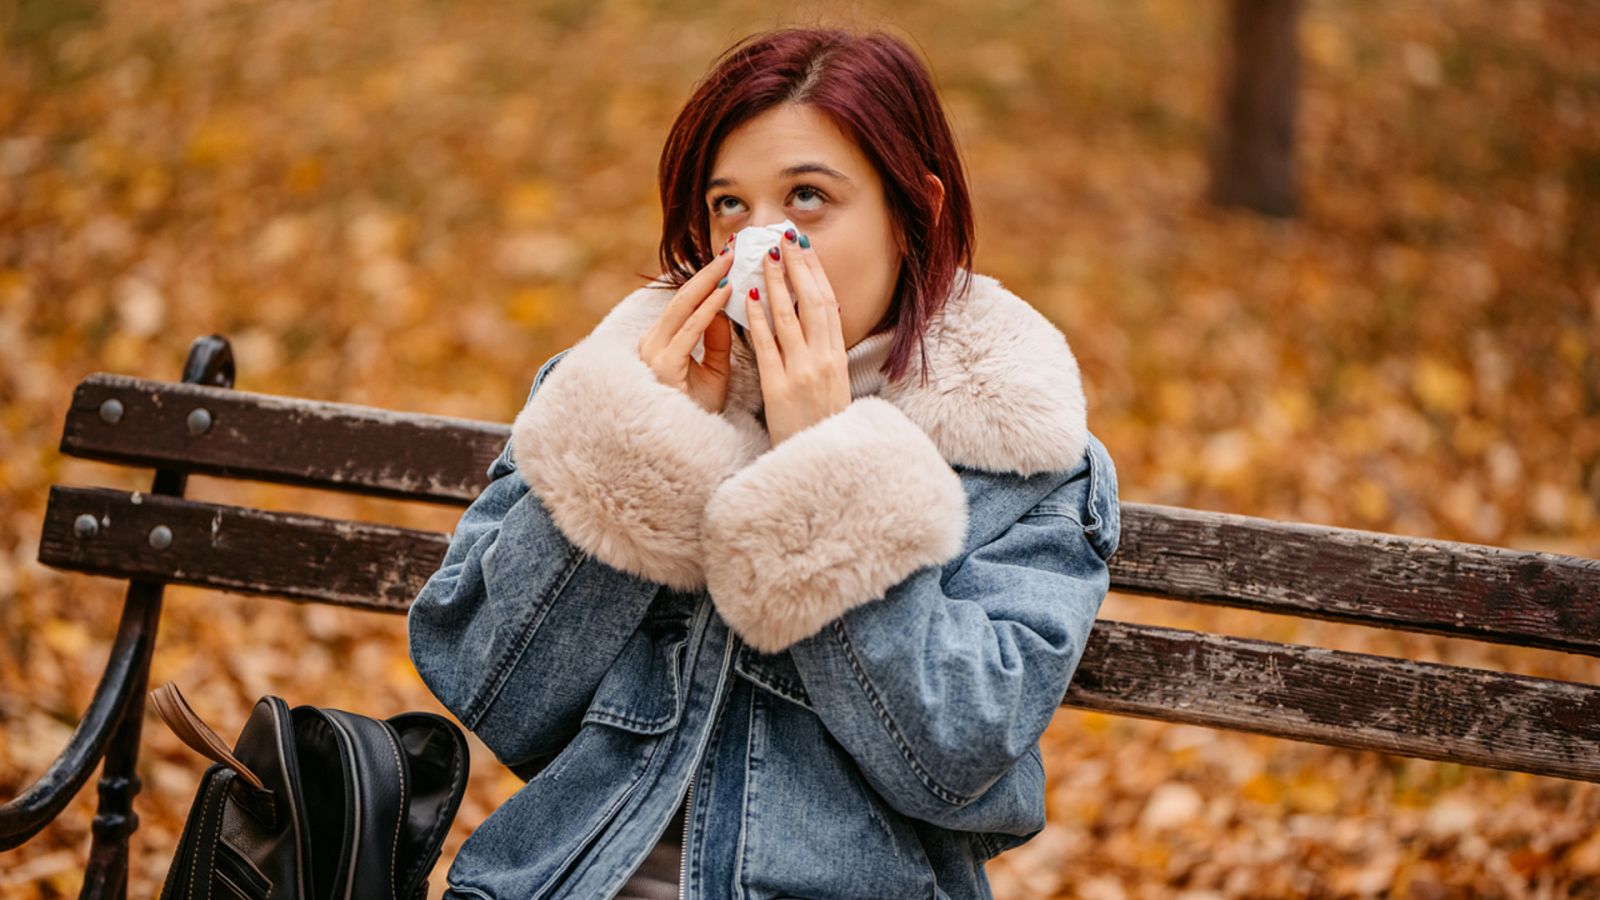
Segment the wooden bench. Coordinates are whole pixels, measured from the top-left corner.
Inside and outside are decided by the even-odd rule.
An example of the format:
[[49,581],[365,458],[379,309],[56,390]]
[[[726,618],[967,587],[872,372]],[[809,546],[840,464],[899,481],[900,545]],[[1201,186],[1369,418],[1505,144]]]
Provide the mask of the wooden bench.
[[[449,535],[385,525],[184,500],[186,475],[194,473],[466,506],[485,486],[486,471],[510,438],[507,425],[236,391],[231,351],[216,335],[195,340],[180,383],[96,373],[75,389],[60,446],[63,454],[156,470],[148,492],[56,485],[50,491],[38,558],[48,566],[129,580],[125,604],[108,663],[88,710],[59,757],[32,787],[0,809],[0,852],[20,845],[53,820],[104,760],[84,897],[121,897],[125,892],[129,834],[136,828],[134,767],[164,584],[175,583],[401,614],[442,559]],[[1101,619],[1063,705],[1140,717],[1246,731],[1330,745],[1600,782],[1600,686]],[[1120,547],[1110,566],[1115,591],[1600,656],[1600,561],[1125,502]]]

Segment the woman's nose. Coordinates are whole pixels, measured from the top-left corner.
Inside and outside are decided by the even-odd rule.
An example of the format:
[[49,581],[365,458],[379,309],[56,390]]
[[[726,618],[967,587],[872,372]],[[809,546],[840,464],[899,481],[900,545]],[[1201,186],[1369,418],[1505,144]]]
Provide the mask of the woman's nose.
[[751,225],[762,227],[780,224],[788,218],[782,208],[769,208],[757,207],[750,220]]

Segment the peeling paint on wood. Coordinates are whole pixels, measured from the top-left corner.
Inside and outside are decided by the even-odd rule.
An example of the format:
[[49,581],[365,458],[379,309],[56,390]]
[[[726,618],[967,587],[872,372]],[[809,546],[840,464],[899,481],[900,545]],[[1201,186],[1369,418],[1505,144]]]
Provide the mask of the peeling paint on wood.
[[[448,546],[447,535],[406,528],[228,506],[148,495],[136,506],[128,493],[111,489],[52,486],[39,551],[39,562],[60,568],[117,577],[164,581],[403,614],[431,573],[436,570]],[[107,524],[92,540],[74,537],[73,520],[81,512],[107,516]],[[170,549],[152,553],[144,537],[156,523],[170,526],[175,538]],[[57,517],[69,515],[64,531]],[[115,512],[116,528],[108,525]],[[184,540],[205,535],[206,540]]]
[[1126,715],[1246,731],[1325,744],[1600,782],[1600,686],[1300,645],[1293,645],[1100,619],[1096,624],[1063,705]]
[[[500,454],[509,438],[509,425],[394,411],[356,405],[261,394],[196,384],[173,383],[95,372],[76,387],[60,446],[62,453],[109,462],[313,487],[325,487],[371,495],[465,505],[482,490],[489,464]],[[187,414],[198,403],[212,411],[214,427],[199,436],[188,433]],[[125,404],[124,416],[115,426],[99,418],[99,404],[113,396]]]
[[1110,564],[1113,588],[1124,592],[1480,640],[1600,655],[1600,560],[1281,521],[1157,505],[1123,503],[1120,545]]

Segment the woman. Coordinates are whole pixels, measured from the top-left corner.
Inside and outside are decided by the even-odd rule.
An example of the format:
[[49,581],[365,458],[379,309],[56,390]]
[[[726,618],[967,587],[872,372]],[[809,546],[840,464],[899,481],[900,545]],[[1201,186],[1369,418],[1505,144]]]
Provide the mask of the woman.
[[[796,29],[751,36],[724,54],[675,122],[661,161],[664,277],[625,296],[584,339],[544,364],[485,490],[464,513],[443,562],[410,607],[410,652],[418,671],[443,704],[527,782],[468,837],[448,874],[451,897],[988,897],[985,860],[1044,827],[1044,778],[1037,741],[1065,694],[1108,586],[1107,562],[1120,537],[1115,472],[1103,445],[1089,433],[1077,363],[1059,330],[992,278],[969,272],[973,221],[959,159],[928,74],[910,50],[893,36]],[[741,227],[794,222],[747,305],[748,334],[727,319],[727,241]]]

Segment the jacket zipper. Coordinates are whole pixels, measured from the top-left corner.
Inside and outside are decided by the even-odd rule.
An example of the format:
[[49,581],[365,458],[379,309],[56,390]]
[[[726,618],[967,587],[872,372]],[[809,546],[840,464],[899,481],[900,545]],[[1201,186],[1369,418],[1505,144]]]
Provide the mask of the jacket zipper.
[[691,775],[688,785],[685,803],[684,826],[684,840],[680,860],[680,875],[678,887],[678,894],[679,900],[684,900],[686,889],[687,865],[689,834],[689,823],[692,807],[692,800],[695,783],[694,775]]
[[[686,892],[688,852],[691,841],[690,822],[692,815],[692,802],[697,771],[701,763],[697,761],[694,767],[696,771],[691,774],[687,786],[684,804],[684,829],[678,889],[678,900],[685,900]],[[731,631],[727,634],[722,667],[714,693],[715,699],[711,707],[713,719],[717,714],[723,701],[723,696],[720,692],[728,672],[728,665],[734,654],[740,641]]]

